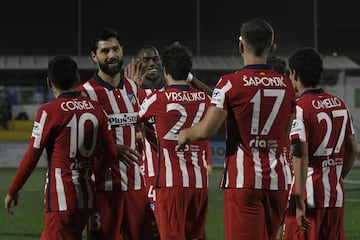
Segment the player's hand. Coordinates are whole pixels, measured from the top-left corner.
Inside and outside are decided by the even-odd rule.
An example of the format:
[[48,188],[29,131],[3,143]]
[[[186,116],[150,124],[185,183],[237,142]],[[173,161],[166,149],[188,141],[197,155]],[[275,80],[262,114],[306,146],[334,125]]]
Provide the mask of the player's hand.
[[134,81],[135,82],[140,85],[141,83],[141,76],[142,78],[141,69],[141,62],[137,59],[132,59],[132,61],[125,67],[124,72],[125,77]]
[[186,144],[187,144],[188,141],[186,136],[187,134],[188,129],[184,129],[180,131],[178,137],[178,143],[179,149],[184,149]]
[[311,226],[311,224],[309,220],[307,219],[305,214],[306,210],[305,204],[303,198],[304,197],[295,197],[296,205],[296,218],[298,226],[305,230],[309,229]]
[[10,196],[8,193],[7,195],[4,202],[5,202],[5,208],[9,214],[14,214],[13,210],[11,206],[12,201],[13,202],[15,207],[16,205],[17,207],[18,199],[19,196],[17,192],[16,194],[13,195],[15,196]]
[[135,162],[137,165],[139,162],[139,154],[135,150],[128,147],[129,146],[122,145],[118,145],[117,143],[116,147],[119,160],[123,162],[126,166],[134,166]]

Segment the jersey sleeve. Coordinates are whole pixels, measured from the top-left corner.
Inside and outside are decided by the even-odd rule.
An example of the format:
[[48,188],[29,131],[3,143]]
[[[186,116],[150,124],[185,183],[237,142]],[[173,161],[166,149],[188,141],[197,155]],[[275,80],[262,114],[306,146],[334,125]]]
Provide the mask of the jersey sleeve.
[[289,136],[290,140],[292,143],[299,142],[305,142],[307,141],[306,134],[306,125],[304,121],[303,113],[303,109],[299,106],[296,106],[295,111],[295,116],[293,120],[291,130]]
[[142,122],[146,119],[152,116],[153,116],[153,112],[155,108],[156,102],[158,98],[158,95],[155,93],[150,95],[146,98],[145,98],[140,107],[138,122]]
[[101,152],[104,156],[99,158],[96,162],[95,171],[97,176],[102,174],[103,173],[105,174],[107,168],[111,165],[112,161],[118,160],[117,159],[117,155],[115,143],[112,136],[110,125],[107,119],[105,112],[104,111],[101,115],[102,118],[100,122],[99,131],[100,134],[98,142],[102,147]]
[[47,141],[48,129],[46,129],[47,114],[46,111],[40,108],[37,113],[36,119],[34,122],[31,139],[28,147],[21,161],[13,181],[9,188],[8,193],[11,197],[12,196],[17,193],[18,193],[34,170],[39,160],[44,148]]
[[226,93],[231,89],[232,85],[230,81],[226,81],[225,79],[221,78],[215,87],[211,99],[211,105],[222,109],[227,110],[227,103],[226,105],[227,100]]

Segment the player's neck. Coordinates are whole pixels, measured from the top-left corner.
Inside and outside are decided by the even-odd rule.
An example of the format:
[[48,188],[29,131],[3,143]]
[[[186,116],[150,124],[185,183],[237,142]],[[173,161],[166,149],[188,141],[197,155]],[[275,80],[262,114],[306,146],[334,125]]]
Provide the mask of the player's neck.
[[187,81],[185,80],[181,80],[167,79],[167,83],[169,86],[172,85],[187,85]]
[[98,72],[99,77],[103,80],[111,84],[112,86],[117,87],[119,85],[121,78],[120,72],[114,75],[109,75],[100,70]]
[[259,64],[266,64],[266,62],[267,56],[263,56],[259,57],[253,55],[247,54],[245,52],[244,56],[243,54],[244,66],[248,65]]
[[155,80],[157,81],[153,81],[148,79],[144,79],[144,81],[140,84],[143,85],[144,85],[151,88],[156,88],[162,83],[163,79],[160,77]]

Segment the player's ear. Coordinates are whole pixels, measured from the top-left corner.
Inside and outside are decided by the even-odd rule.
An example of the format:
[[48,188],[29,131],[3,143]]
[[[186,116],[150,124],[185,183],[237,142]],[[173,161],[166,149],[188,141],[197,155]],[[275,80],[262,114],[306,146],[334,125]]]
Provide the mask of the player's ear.
[[75,86],[81,85],[80,84],[80,76],[78,72],[75,77]]
[[242,41],[239,41],[239,51],[241,55],[244,53],[244,45]]
[[90,54],[92,59],[96,64],[97,62],[96,55],[94,51],[91,51]]
[[272,43],[271,47],[270,48],[269,53],[276,51],[277,47],[276,43]]
[[51,80],[47,77],[47,87],[50,89],[54,88],[53,87]]

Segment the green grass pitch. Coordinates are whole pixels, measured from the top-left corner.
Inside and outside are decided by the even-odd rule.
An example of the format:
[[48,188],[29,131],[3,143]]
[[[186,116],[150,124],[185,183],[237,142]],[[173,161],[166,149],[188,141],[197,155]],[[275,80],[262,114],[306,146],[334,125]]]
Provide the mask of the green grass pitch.
[[[37,168],[34,172],[25,185],[20,193],[18,206],[14,208],[15,215],[11,215],[6,212],[3,205],[0,215],[0,239],[5,240],[33,240],[38,239],[42,230],[43,220],[43,188],[45,180],[45,168]],[[345,231],[347,240],[356,240],[360,239],[360,168],[354,168],[350,173],[345,182]],[[224,239],[223,221],[223,199],[222,190],[218,186],[222,169],[220,168],[214,168],[209,180],[209,210],[206,229],[207,236],[211,240],[220,240]],[[7,189],[14,176],[16,169],[12,168],[0,168],[0,195],[4,200]]]

